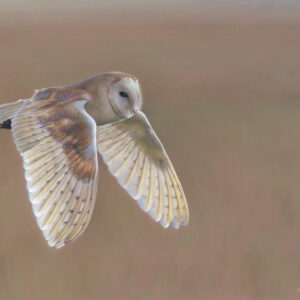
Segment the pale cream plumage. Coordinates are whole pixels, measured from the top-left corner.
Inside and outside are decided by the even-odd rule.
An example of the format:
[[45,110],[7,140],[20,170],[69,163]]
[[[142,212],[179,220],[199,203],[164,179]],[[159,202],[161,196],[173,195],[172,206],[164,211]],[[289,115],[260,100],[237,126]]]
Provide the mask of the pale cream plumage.
[[98,165],[97,160],[97,148],[107,166],[123,188],[136,200],[141,208],[164,227],[171,225],[176,228],[188,224],[189,214],[188,207],[182,187],[171,163],[163,147],[144,114],[140,111],[142,104],[141,92],[136,77],[116,71],[99,75],[71,87],[43,89],[35,92],[32,98],[0,106],[0,127],[12,129],[14,140],[23,160],[28,192],[38,224],[50,246],[61,247],[80,236],[90,221],[96,197]]
[[144,211],[148,212],[155,221],[159,221],[163,227],[168,227],[170,224],[177,229],[181,224],[185,225],[188,221],[188,208],[183,190],[174,169],[164,149],[145,116],[142,112],[138,112],[136,115],[124,121],[120,121],[98,127],[98,150],[102,156],[104,161],[108,166],[111,173],[115,176],[122,187],[126,189]]

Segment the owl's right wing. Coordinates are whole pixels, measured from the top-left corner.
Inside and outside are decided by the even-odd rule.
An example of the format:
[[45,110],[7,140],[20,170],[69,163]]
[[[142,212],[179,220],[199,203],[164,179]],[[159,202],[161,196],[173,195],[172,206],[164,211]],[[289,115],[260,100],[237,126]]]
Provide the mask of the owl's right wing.
[[129,119],[124,120],[100,126],[98,126],[97,133],[98,152],[101,154],[110,171],[117,179],[120,184],[138,203],[140,207],[152,217],[155,221],[159,221],[163,227],[168,227],[170,224],[177,229],[181,225],[187,225],[189,218],[189,212],[187,202],[182,187],[173,167],[160,141],[151,126],[143,112],[139,112]]
[[59,248],[79,237],[86,228],[90,220],[95,201],[97,182],[97,170],[96,123],[84,110],[84,100],[65,104],[57,104],[42,100],[25,104],[15,115],[12,120],[12,126],[13,136],[18,150],[22,157],[29,196],[38,225],[49,245]]

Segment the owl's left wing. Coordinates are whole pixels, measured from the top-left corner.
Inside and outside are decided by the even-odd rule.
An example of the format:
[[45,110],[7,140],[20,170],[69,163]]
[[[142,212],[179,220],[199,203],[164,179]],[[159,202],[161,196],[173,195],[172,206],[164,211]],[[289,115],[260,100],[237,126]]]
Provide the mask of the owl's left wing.
[[110,171],[117,179],[120,184],[138,203],[140,207],[152,217],[155,221],[159,221],[163,227],[167,227],[171,224],[175,228],[188,223],[189,213],[187,202],[182,187],[173,167],[160,141],[151,126],[143,112],[139,112],[129,119],[116,122],[97,127],[97,137],[98,151],[102,156]]

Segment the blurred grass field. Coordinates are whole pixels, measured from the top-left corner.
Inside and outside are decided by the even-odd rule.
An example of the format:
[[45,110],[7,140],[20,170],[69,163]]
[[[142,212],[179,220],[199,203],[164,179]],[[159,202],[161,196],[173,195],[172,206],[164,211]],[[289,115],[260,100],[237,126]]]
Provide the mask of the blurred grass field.
[[100,160],[100,176],[96,206],[90,225],[81,238],[60,250],[49,249],[36,225],[26,191],[21,159],[15,148],[10,131],[0,131],[1,158],[0,168],[0,299],[79,299],[174,299],[298,299],[300,295],[300,141],[299,137],[300,95],[300,21],[294,20],[244,22],[230,19],[203,21],[200,17],[188,18],[149,17],[137,16],[138,22],[120,20],[112,17],[96,18],[92,15],[79,18],[75,16],[57,20],[35,18],[23,20],[17,15],[3,15],[0,19],[0,95],[1,103],[31,96],[34,89],[75,83],[89,76],[109,70],[124,71],[136,75],[142,84],[146,113],[171,158],[184,187],[190,208],[190,225],[177,231],[173,229],[164,230],[139,209],[136,203],[121,189]]

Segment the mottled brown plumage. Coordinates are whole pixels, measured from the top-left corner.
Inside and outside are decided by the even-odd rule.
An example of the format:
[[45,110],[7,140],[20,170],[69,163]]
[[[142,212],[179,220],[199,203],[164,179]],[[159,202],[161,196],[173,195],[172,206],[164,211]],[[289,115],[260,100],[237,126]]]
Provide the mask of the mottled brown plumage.
[[41,127],[47,127],[52,137],[63,146],[64,153],[69,161],[70,169],[74,175],[79,176],[79,173],[82,178],[95,178],[96,174],[96,170],[93,158],[86,150],[89,146],[92,139],[91,127],[84,119],[72,101],[70,104],[58,104],[43,106],[39,108],[37,114]]

